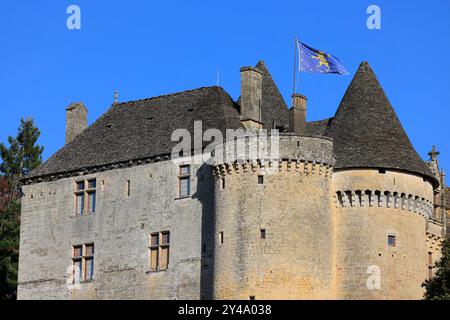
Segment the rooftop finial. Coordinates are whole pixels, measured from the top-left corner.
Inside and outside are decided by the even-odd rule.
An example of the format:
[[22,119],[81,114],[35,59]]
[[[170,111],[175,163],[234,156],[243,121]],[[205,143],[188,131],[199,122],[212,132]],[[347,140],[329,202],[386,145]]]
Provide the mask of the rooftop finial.
[[118,99],[119,95],[117,89],[114,93],[114,104],[117,104],[118,103]]
[[427,154],[430,156],[430,160],[434,161],[438,158],[437,157],[440,153],[440,152],[436,150],[436,146],[434,144],[432,148],[432,150]]

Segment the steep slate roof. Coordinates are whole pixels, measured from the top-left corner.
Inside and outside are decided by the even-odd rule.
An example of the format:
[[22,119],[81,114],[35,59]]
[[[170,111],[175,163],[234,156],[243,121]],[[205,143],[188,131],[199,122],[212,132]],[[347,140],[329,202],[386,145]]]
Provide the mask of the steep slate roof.
[[328,118],[330,119],[326,119],[317,121],[306,122],[306,133],[307,135],[316,136],[325,136],[327,130],[331,121],[334,118]]
[[193,138],[194,121],[199,120],[203,121],[203,130],[210,128],[216,128],[224,132],[228,128],[241,128],[240,116],[232,99],[221,87],[209,87],[114,105],[93,124],[72,141],[57,152],[42,165],[30,173],[29,178],[34,177],[65,172],[108,164],[151,157],[159,155],[170,154],[172,149],[178,142],[171,142],[172,132],[176,129],[183,128],[189,130]]
[[[220,87],[214,86],[114,105],[92,125],[51,157],[42,165],[30,173],[29,178],[52,175],[120,162],[147,158],[169,154],[176,143],[171,141],[172,131],[183,127],[193,133],[194,121],[199,120],[203,121],[203,130],[210,128],[219,128],[223,133],[227,129],[241,128],[239,110],[239,103],[234,103],[230,96]],[[402,170],[430,177],[437,183],[430,170],[414,149],[368,62],[364,62],[360,66],[344,96],[334,117],[318,121],[308,122],[306,128],[306,135],[331,137],[334,141],[334,151],[336,158],[335,169],[354,168],[381,168]],[[273,124],[288,126],[288,108],[264,63],[260,61],[255,67],[263,72],[262,97],[262,118],[266,128],[272,128]]]
[[260,60],[255,67],[263,73],[262,88],[262,100],[261,98],[262,121],[267,129],[273,128],[273,122],[275,121],[276,126],[283,125],[287,128],[289,123],[289,111],[287,106],[279,90],[267,68],[264,61]]
[[334,139],[334,150],[336,158],[336,169],[349,168],[382,168],[403,170],[431,177],[435,180],[430,170],[414,149],[397,116],[375,75],[372,69],[367,62],[362,62],[345,94],[338,109],[327,130],[326,134]]

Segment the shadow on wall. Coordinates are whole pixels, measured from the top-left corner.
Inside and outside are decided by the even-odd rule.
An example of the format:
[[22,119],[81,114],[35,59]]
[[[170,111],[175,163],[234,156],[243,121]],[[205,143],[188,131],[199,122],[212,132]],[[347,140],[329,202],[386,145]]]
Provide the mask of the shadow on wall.
[[215,196],[215,180],[213,174],[213,167],[204,163],[199,169],[196,174],[198,183],[197,186],[197,192],[191,197],[198,199],[202,205],[201,248],[201,267],[200,290],[200,299],[205,300],[213,300],[214,284],[214,272],[215,268],[214,264],[215,244],[215,213],[216,209]]

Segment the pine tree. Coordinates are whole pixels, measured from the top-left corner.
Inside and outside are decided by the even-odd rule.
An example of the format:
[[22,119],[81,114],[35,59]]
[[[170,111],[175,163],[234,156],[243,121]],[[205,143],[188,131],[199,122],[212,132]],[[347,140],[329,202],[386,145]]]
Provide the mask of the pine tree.
[[2,162],[0,165],[0,299],[11,299],[16,297],[19,246],[20,222],[21,179],[32,170],[39,166],[42,162],[42,157],[43,147],[35,145],[40,135],[40,131],[35,127],[32,119],[22,120],[16,137],[8,137],[9,148],[1,142],[0,147],[0,155]]
[[422,286],[425,287],[426,291],[423,297],[427,300],[450,300],[450,239],[448,238],[443,241],[442,250],[442,255],[441,259],[435,264],[436,270],[435,276],[429,280],[426,280]]

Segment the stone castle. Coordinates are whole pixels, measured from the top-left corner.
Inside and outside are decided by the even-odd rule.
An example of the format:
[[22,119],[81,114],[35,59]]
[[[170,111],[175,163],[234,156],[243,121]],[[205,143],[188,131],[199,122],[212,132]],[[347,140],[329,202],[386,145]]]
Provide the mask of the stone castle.
[[[66,111],[66,145],[24,179],[21,226],[18,299],[422,299],[423,293],[422,282],[433,275],[433,265],[440,255],[440,244],[446,233],[449,212],[450,192],[445,188],[443,171],[439,168],[436,149],[430,152],[430,160],[426,162],[417,154],[370,66],[365,62],[361,64],[333,117],[320,121],[306,122],[307,101],[303,95],[293,95],[292,108],[288,108],[264,63],[260,61],[256,66],[241,68],[241,96],[236,102],[220,86],[209,87],[125,103],[117,102],[91,126],[87,128],[87,108],[81,103],[71,104]],[[252,161],[226,161],[210,165],[171,161],[171,150],[177,142],[170,140],[174,130],[181,128],[193,133],[196,120],[202,121],[204,129],[279,129],[279,157],[275,159],[260,158]],[[216,144],[215,153],[226,152],[221,144]]]

